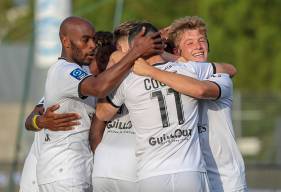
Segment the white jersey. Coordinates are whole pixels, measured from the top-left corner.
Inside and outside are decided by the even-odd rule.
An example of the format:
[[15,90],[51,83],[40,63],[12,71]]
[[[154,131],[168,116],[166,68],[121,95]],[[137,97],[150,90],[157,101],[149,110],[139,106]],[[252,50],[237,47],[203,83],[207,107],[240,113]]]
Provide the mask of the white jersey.
[[220,87],[221,93],[220,97],[214,101],[208,100],[200,101],[200,114],[199,131],[201,147],[206,164],[207,172],[211,186],[211,191],[232,191],[244,189],[246,188],[245,171],[244,163],[240,152],[236,144],[232,123],[231,113],[233,85],[231,80],[227,74],[215,74],[207,80],[214,82]]
[[86,98],[80,95],[79,90],[79,86],[81,82],[88,75],[81,67],[74,63],[70,63],[60,58],[57,63],[51,66],[48,72],[45,88],[45,100],[44,107],[46,108],[54,104],[60,104],[60,108],[56,111],[59,113],[67,113],[72,112],[77,113],[81,116],[80,125],[74,126],[74,129],[69,131],[56,131],[44,130],[40,132],[40,138],[44,138],[40,147],[40,154],[37,166],[37,176],[39,185],[65,179],[77,179],[91,183],[91,176],[93,159],[89,144],[88,137],[92,114],[94,113],[95,99],[94,97],[88,97]]
[[34,140],[32,144],[29,152],[25,160],[21,176],[20,185],[20,192],[30,191],[31,192],[39,192],[38,184],[37,183],[36,170],[37,158],[38,158],[36,150],[37,143],[39,142],[39,133],[35,132],[34,135]]
[[94,157],[94,162],[93,177],[99,177],[116,179],[129,181],[134,182],[136,181],[136,168],[135,145],[135,131],[130,120],[127,108],[123,105],[120,109],[118,113],[114,118],[114,119],[108,122],[101,142],[96,149]]
[[[143,179],[154,176],[174,173],[184,171],[205,171],[202,154],[201,153],[197,127],[198,119],[198,104],[197,100],[186,95],[182,95],[160,82],[150,78],[137,75],[133,73],[130,73],[115,92],[110,99],[113,105],[120,106],[124,103],[128,108],[133,127],[135,127],[136,135],[136,147],[137,169],[137,175],[138,179]],[[201,64],[192,62],[186,63],[181,63],[169,62],[155,65],[159,69],[177,73],[201,79],[209,77],[213,72],[212,64],[204,63]]]

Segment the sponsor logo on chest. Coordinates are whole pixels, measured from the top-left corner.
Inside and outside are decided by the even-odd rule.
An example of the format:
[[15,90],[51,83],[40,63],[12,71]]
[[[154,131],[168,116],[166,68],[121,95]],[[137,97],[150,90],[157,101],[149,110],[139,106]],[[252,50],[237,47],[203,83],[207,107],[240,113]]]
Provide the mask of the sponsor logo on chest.
[[189,140],[192,134],[192,129],[183,129],[185,130],[180,129],[176,129],[173,133],[167,134],[163,134],[162,136],[158,137],[150,137],[149,140],[149,144],[152,146],[158,145],[162,145],[167,143],[178,142],[184,140]]

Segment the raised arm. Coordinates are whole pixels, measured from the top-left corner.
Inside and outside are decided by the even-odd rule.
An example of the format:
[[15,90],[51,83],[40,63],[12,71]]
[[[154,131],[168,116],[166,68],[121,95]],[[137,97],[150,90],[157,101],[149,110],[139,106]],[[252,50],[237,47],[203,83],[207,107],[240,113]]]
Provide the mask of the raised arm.
[[171,72],[165,71],[160,70],[152,66],[147,64],[143,59],[138,59],[135,64],[133,70],[136,74],[144,76],[148,76],[163,83],[172,88],[180,93],[191,96],[192,97],[200,99],[217,99],[220,93],[219,87],[214,83],[209,81],[201,81],[188,76],[183,75]]
[[155,33],[145,36],[144,35],[144,29],[135,39],[132,47],[128,53],[117,63],[112,67],[99,75],[97,77],[91,76],[82,81],[80,85],[80,93],[84,96],[88,96],[90,95],[100,97],[104,97],[114,88],[120,83],[127,74],[131,68],[137,58],[147,55],[159,53],[163,52],[163,45],[159,33]]

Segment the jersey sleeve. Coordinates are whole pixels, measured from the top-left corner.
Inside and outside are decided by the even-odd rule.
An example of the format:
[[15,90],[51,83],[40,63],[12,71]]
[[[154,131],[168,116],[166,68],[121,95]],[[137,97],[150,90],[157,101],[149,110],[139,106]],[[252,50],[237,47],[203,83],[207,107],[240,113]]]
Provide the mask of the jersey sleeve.
[[231,99],[232,97],[233,88],[233,84],[231,79],[228,74],[218,73],[219,74],[214,74],[209,78],[207,80],[212,82],[216,84],[219,88],[220,90],[220,94],[217,100],[227,98],[227,99]]
[[186,66],[189,65],[191,65],[194,73],[197,74],[199,80],[203,80],[208,78],[215,73],[216,69],[215,70],[215,65],[211,63],[203,62],[190,62],[192,61],[188,62],[187,61]]
[[58,83],[61,90],[60,92],[64,94],[62,97],[78,97],[84,99],[88,97],[82,95],[80,91],[80,86],[83,81],[88,77],[90,76],[87,72],[78,66],[76,65],[70,65],[69,63],[69,66],[67,66],[63,69],[62,74],[63,74],[61,78]]
[[119,86],[118,88],[117,88],[108,95],[107,98],[108,102],[110,102],[114,107],[119,108],[121,107],[125,100],[124,87],[124,80]]
[[42,97],[36,105],[36,106],[40,106],[44,105],[44,97]]
[[195,79],[199,79],[198,75],[193,68],[193,66],[186,64],[188,63],[178,62],[180,63],[175,63],[173,64],[173,68],[171,68],[170,72],[177,72],[175,73],[191,77]]

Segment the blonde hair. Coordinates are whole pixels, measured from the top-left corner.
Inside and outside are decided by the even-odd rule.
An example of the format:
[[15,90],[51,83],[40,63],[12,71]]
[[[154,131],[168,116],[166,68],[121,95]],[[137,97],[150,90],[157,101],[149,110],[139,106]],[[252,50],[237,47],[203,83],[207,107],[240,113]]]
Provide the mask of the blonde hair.
[[171,25],[169,32],[169,40],[171,40],[177,48],[184,32],[188,30],[192,30],[199,29],[200,33],[203,33],[207,39],[207,28],[206,24],[203,19],[197,16],[188,16],[181,18],[174,21]]

